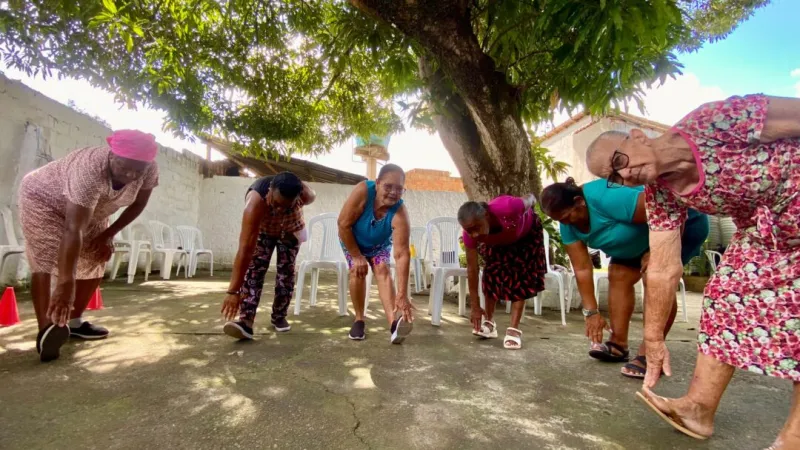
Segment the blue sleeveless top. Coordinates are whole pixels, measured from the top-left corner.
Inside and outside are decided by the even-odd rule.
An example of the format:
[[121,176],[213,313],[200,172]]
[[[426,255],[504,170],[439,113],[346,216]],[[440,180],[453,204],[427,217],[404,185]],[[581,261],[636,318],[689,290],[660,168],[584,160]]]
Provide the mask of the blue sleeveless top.
[[366,185],[368,190],[367,197],[363,212],[352,228],[356,241],[362,254],[366,257],[370,257],[374,256],[381,250],[392,245],[392,221],[395,214],[403,203],[402,199],[396,204],[389,209],[383,218],[376,220],[374,214],[374,207],[377,191],[375,181],[367,180]]

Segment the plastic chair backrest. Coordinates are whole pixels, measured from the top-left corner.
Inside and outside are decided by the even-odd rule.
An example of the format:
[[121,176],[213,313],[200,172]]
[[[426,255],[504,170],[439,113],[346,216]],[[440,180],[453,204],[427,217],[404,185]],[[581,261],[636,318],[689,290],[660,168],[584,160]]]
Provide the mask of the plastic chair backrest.
[[338,233],[338,213],[324,213],[311,218],[307,223],[309,251],[311,252],[311,256],[310,260],[317,261],[344,262],[345,258],[341,248]]
[[413,246],[415,251],[413,257],[421,259],[424,259],[426,252],[425,243],[426,245],[426,237],[427,231],[426,227],[412,227],[410,231],[410,245]]
[[153,235],[152,230],[142,223],[135,223],[130,225],[129,226],[130,230],[129,236],[131,240],[136,240],[152,242],[153,240]]
[[19,243],[16,237],[12,215],[10,208],[3,206],[0,210],[0,215],[2,215],[2,224],[5,231],[5,238],[6,236],[7,245],[14,246],[18,246]]
[[[439,217],[430,220],[427,225],[427,238],[429,259],[433,262],[434,266],[441,267],[460,267],[459,256],[460,251],[459,240],[462,230],[461,226],[456,218],[448,217]],[[435,255],[433,248],[436,241],[438,237],[438,250]]]
[[176,226],[180,236],[183,249],[188,251],[192,251],[196,249],[204,249],[203,245],[202,232],[198,228],[191,226]]
[[718,264],[719,264],[722,258],[722,254],[718,252],[710,250],[706,250],[705,253],[708,259],[711,266],[713,272],[717,271]]
[[170,226],[162,222],[154,220],[150,220],[149,223],[151,228],[153,240],[153,246],[157,249],[161,248],[166,249],[177,249],[177,244],[173,230]]

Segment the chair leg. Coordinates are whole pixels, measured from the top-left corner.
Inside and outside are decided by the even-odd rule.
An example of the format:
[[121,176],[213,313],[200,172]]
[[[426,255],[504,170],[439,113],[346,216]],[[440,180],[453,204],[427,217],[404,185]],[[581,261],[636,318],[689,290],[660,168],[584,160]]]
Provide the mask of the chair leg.
[[294,311],[294,315],[299,315],[300,313],[302,294],[305,280],[306,266],[305,261],[299,265],[297,282],[295,288],[296,289]]
[[511,302],[507,300],[506,301],[506,313],[511,313]]
[[149,278],[149,274],[151,273],[153,256],[152,254],[153,253],[148,251],[146,254],[146,264],[144,278],[145,278],[145,282],[147,282]]
[[433,279],[431,289],[431,297],[429,301],[432,316],[431,323],[434,326],[440,326],[441,322],[445,278],[442,270],[436,270],[433,275]]
[[161,271],[162,279],[169,280],[171,275],[171,271],[173,263],[174,257],[174,253],[170,251],[165,252],[163,257]]
[[139,246],[134,243],[131,247],[129,258],[129,263],[127,272],[128,274],[128,284],[132,284],[134,281],[136,269],[137,269],[139,252]]
[[365,314],[367,310],[368,312],[370,298],[373,275],[373,271],[369,268],[368,270],[365,283],[365,291],[364,308]]
[[311,288],[310,301],[310,306],[316,306],[317,302],[317,292],[319,280],[319,268],[312,268]]
[[680,282],[680,286],[682,302],[682,318],[684,323],[688,322],[687,310],[686,303],[686,295],[685,284],[683,279],[681,279]]
[[556,279],[558,283],[559,289],[559,294],[560,306],[561,314],[562,326],[566,326],[565,301],[566,301],[565,296],[563,278],[557,274]]
[[534,298],[534,315],[541,315],[541,299],[539,295],[537,294]]
[[213,253],[209,253],[210,263],[210,276],[213,277],[214,263]]
[[[123,253],[119,252],[114,252],[113,256],[112,265],[112,270],[109,279],[110,281],[114,281],[116,277],[122,261],[122,257]],[[0,276],[2,273],[2,265],[0,265]],[[5,257],[2,261],[4,262]]]
[[435,296],[435,289],[434,289],[436,282],[435,277],[435,273],[433,273],[432,276],[431,282],[431,286],[429,292],[428,315],[432,315],[433,313],[433,308]]
[[466,316],[466,294],[467,290],[466,286],[467,282],[467,277],[462,276],[458,278],[459,282],[459,295],[458,314],[461,316]]

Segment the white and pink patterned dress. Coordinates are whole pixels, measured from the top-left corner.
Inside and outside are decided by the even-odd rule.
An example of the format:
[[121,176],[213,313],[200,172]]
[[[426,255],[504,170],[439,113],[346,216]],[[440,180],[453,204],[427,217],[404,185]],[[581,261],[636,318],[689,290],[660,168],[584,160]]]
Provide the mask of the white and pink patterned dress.
[[102,278],[106,261],[91,252],[87,247],[89,243],[108,227],[108,218],[117,211],[132,204],[141,190],[152,190],[158,183],[158,166],[153,162],[142,177],[118,190],[112,188],[109,164],[111,150],[107,147],[89,147],[77,150],[26,175],[21,183],[19,195],[20,219],[25,240],[26,253],[32,272],[58,274],[57,260],[59,247],[65,228],[65,215],[68,202],[92,209],[93,213],[83,237],[84,246],[81,250],[77,268],[76,279],[93,279]]
[[703,105],[678,122],[673,128],[691,144],[700,173],[700,183],[691,193],[681,196],[662,185],[648,185],[646,191],[649,223],[652,230],[675,230],[686,218],[686,208],[691,207],[708,214],[732,217],[738,229],[717,270],[705,288],[699,337],[699,350],[727,364],[758,373],[800,382],[800,236],[800,139],[787,139],[761,144],[760,137],[767,116],[768,98],[762,95],[749,95]]

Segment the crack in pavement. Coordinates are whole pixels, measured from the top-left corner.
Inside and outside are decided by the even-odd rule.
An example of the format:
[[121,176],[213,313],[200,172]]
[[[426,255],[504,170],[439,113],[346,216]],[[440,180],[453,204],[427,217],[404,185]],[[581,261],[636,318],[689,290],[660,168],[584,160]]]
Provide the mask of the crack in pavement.
[[355,421],[355,425],[351,428],[352,434],[369,450],[373,449],[372,448],[369,443],[360,435],[358,431],[361,425],[361,419],[358,417],[355,403],[350,399],[348,395],[331,390],[323,383],[312,380],[306,377],[304,374],[293,371],[293,372],[306,382],[321,387],[326,393],[343,398],[350,406],[352,410],[352,415]]

